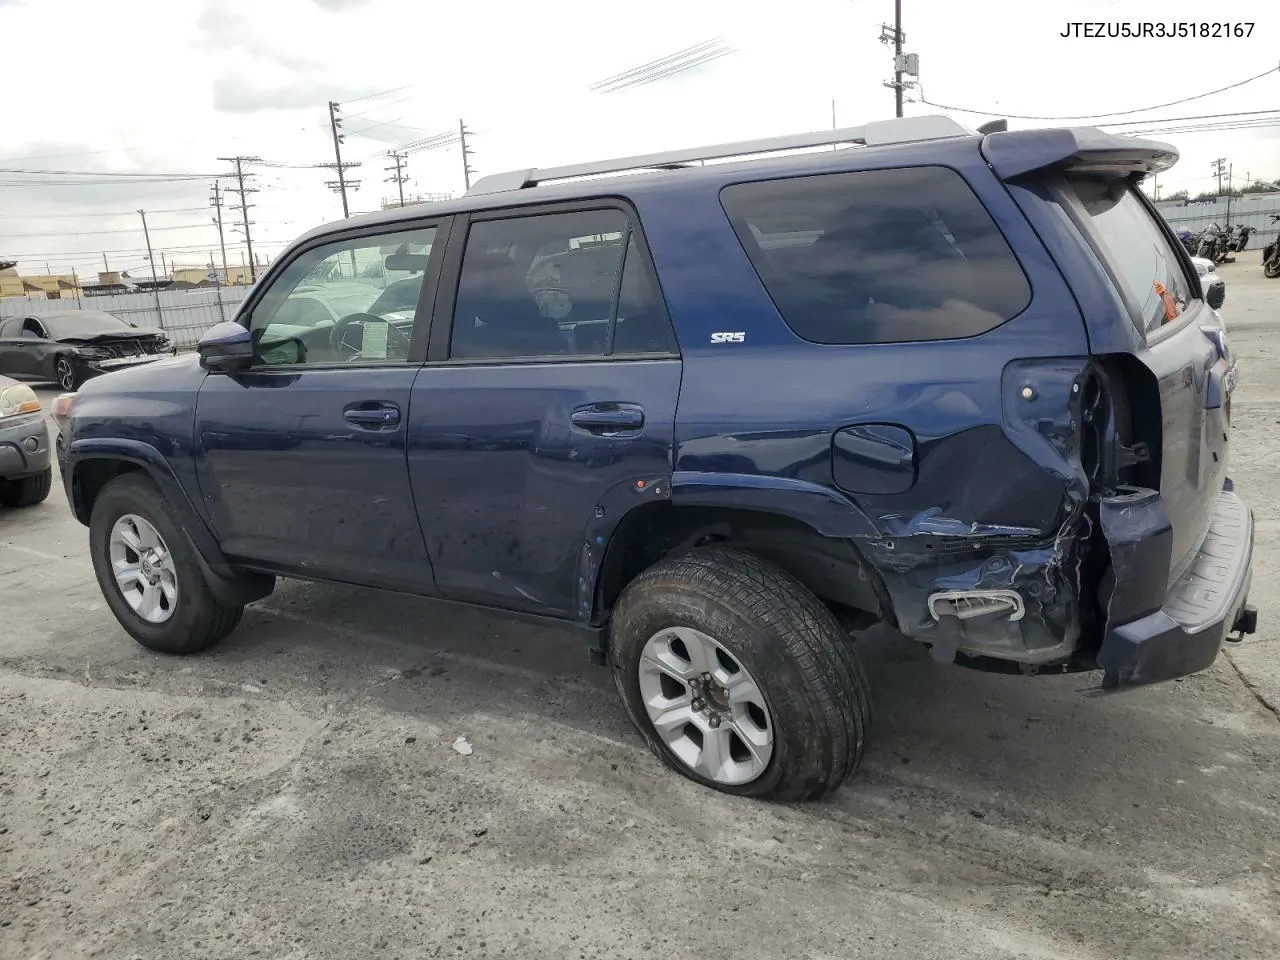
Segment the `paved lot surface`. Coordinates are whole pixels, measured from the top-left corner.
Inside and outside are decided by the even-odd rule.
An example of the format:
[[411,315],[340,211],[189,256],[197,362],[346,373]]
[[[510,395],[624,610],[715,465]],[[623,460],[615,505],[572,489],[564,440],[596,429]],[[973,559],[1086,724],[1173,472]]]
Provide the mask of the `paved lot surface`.
[[[960,958],[1276,957],[1280,946],[1280,584],[1280,443],[1280,365],[1275,361],[1280,281],[1266,282],[1253,256],[1225,268],[1229,330],[1247,365],[1237,402],[1234,476],[1258,514],[1260,543],[1254,584],[1262,631],[1198,677],[1153,688],[1100,697],[1095,675],[1028,680],[937,666],[905,640],[873,635],[865,645],[882,724],[859,779],[826,803],[785,808],[722,797],[665,772],[627,725],[607,677],[565,636],[424,602],[339,588],[287,584],[247,613],[240,629],[214,653],[186,660],[150,655],[121,632],[100,598],[86,554],[86,536],[58,494],[37,509],[0,515],[0,958],[268,958],[437,957]],[[475,744],[469,757],[450,748],[460,734]]]

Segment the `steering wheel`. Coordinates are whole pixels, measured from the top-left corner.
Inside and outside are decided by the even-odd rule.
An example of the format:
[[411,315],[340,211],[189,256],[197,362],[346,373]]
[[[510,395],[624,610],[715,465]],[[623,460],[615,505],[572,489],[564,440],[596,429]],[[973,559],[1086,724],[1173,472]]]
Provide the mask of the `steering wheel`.
[[[349,362],[359,359],[362,354],[362,347],[356,347],[346,342],[345,337],[350,328],[356,324],[379,323],[385,324],[403,345],[405,358],[407,357],[410,346],[410,338],[389,320],[371,313],[359,312],[342,318],[335,323],[330,331],[329,340],[332,351],[339,359]],[[360,343],[363,344],[363,332]]]

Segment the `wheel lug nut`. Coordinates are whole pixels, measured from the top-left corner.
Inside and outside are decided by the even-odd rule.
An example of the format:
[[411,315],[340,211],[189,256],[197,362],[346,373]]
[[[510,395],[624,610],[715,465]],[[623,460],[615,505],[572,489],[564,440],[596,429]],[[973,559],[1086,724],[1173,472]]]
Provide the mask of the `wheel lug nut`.
[[709,719],[709,725],[713,728],[718,728],[721,723],[721,718],[719,714],[712,714]]
[[702,711],[705,705],[704,701],[700,698],[694,698],[692,706],[695,711]]

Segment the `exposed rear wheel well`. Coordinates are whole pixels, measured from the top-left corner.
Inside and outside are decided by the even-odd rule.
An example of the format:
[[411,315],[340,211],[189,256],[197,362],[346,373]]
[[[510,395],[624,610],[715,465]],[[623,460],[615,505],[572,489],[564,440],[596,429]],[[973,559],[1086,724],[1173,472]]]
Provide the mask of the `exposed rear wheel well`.
[[712,543],[746,550],[767,559],[792,575],[840,613],[857,612],[884,619],[889,613],[888,597],[874,571],[865,564],[852,541],[823,536],[807,524],[783,515],[755,511],[708,507],[676,506],[666,501],[648,503],[628,513],[611,536],[597,582],[595,600],[596,622],[603,624],[626,586],[645,569],[661,559]]
[[83,524],[89,524],[94,504],[100,492],[115,477],[131,472],[146,473],[141,466],[126,460],[105,458],[84,460],[76,465],[72,479],[73,500],[76,518]]

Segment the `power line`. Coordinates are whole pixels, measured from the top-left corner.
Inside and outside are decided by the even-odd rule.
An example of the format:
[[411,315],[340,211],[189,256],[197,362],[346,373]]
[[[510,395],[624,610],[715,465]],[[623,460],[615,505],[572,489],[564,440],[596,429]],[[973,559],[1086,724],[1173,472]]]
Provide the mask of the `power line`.
[[365,100],[377,98],[411,88],[414,84],[409,84],[374,93],[352,98],[348,98],[345,102],[350,103],[360,102]]
[[1111,123],[1095,124],[1101,128],[1166,123],[1178,123],[1188,121],[1226,118],[1233,117],[1246,117],[1265,114],[1280,114],[1280,109],[1268,109],[1251,111],[1222,113],[1163,118],[1154,118],[1147,120],[1140,120],[1120,121]]
[[96,177],[111,178],[146,178],[179,179],[208,178],[217,174],[199,173],[165,173],[143,172],[79,171],[67,170],[12,168],[0,167],[0,174],[20,174],[24,175]]
[[[111,230],[89,231],[81,231],[69,230],[20,234],[9,234],[0,236],[0,241],[5,241],[13,239],[28,239],[38,237],[65,236],[71,237],[117,235],[137,232],[137,227]],[[151,226],[149,231],[154,232],[172,230],[185,230],[203,228],[205,224],[188,224],[184,225]]]
[[722,37],[716,37],[591,84],[589,88],[592,92],[611,93],[659,81],[735,52],[735,48],[726,43]]
[[[25,213],[6,213],[0,214],[0,219],[59,219],[63,218],[78,219],[96,217],[132,217],[137,211],[61,213],[49,213],[34,211]],[[200,207],[174,208],[151,210],[150,214],[165,213],[190,213],[201,212],[206,208]]]
[[1279,66],[1243,80],[1193,96],[1141,108],[1090,115],[1044,116],[1014,114],[998,110],[981,110],[942,104],[925,99],[922,85],[920,102],[930,106],[951,111],[1012,119],[1044,121],[1089,120],[1131,115],[1187,103],[1240,87],[1280,71]]

